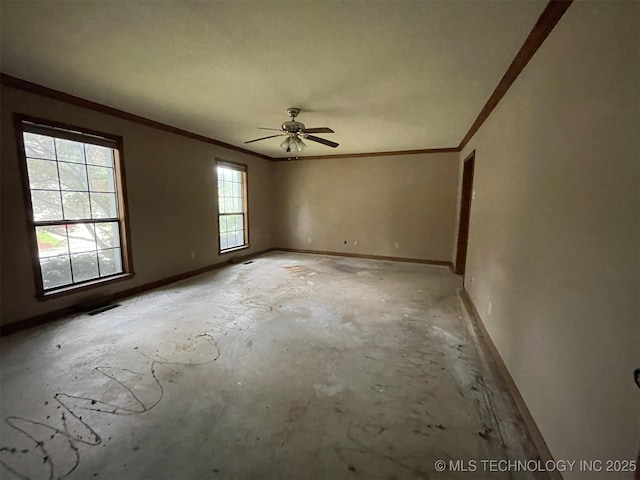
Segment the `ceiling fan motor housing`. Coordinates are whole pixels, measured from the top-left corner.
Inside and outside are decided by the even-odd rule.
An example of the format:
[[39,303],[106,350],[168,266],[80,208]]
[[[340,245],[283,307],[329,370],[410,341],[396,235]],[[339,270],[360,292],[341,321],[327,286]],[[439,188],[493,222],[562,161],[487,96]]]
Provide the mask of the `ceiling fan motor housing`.
[[305,126],[303,123],[293,120],[285,122],[284,122],[281,127],[284,132],[292,134],[298,134],[304,132]]

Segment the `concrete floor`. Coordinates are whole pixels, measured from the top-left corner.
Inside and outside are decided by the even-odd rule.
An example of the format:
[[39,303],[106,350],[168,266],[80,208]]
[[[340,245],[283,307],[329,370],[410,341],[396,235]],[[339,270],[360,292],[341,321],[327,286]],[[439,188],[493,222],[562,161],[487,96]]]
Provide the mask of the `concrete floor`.
[[138,479],[295,478],[360,479],[383,478],[546,478],[529,474],[436,472],[435,460],[528,459],[536,454],[512,402],[478,346],[458,294],[462,279],[442,267],[402,263],[274,252],[248,263],[234,265],[122,301],[120,307],[94,316],[82,315],[2,338],[0,475],[4,479]]

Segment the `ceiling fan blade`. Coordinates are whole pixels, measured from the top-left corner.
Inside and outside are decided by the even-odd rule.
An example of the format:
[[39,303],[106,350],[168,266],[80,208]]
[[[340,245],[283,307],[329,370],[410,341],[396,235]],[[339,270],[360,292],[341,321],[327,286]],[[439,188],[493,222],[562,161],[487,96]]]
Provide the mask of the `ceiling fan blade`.
[[335,148],[340,145],[339,144],[326,139],[325,139],[311,135],[307,135],[303,138],[305,138],[312,141],[326,145],[333,148]]
[[317,128],[305,128],[304,132],[307,133],[335,133],[333,130],[327,127],[319,127]]
[[257,129],[267,130],[276,131],[280,131],[281,133],[282,129],[269,128],[261,127],[257,127]]
[[249,141],[243,142],[246,144],[255,142],[271,138],[282,136],[286,135],[284,134],[279,134],[277,135],[273,135],[256,139]]

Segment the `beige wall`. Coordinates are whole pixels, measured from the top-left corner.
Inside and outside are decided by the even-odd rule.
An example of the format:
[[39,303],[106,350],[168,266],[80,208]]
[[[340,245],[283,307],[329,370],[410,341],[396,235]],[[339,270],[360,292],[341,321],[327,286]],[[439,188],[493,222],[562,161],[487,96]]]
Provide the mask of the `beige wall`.
[[[249,173],[250,249],[239,252],[245,254],[273,247],[271,212],[271,162],[219,147],[17,90],[3,87],[1,91],[2,114],[1,159],[1,224],[2,325],[68,306],[89,299],[137,286],[227,260],[231,254],[218,256],[216,206],[215,157],[248,164]],[[123,136],[133,258],[136,275],[134,279],[57,299],[40,302],[35,299],[30,256],[27,239],[27,221],[23,206],[22,185],[12,120],[13,111]],[[191,259],[191,251],[196,251],[196,260]]]
[[276,214],[277,236],[276,241],[277,247],[445,261],[450,261],[455,224],[456,188],[458,169],[458,153],[453,153],[368,157],[282,162],[274,163],[274,184],[278,192]]
[[[491,116],[462,152],[461,159],[476,149],[475,198],[472,207],[466,285],[472,299],[556,459],[635,459],[639,448],[640,392],[631,380],[634,368],[640,367],[639,260],[640,181],[639,114],[640,3],[634,2],[574,2]],[[591,478],[583,473],[566,473],[565,479]],[[606,478],[632,478],[632,474],[608,474]],[[605,478],[601,472],[593,478]]]

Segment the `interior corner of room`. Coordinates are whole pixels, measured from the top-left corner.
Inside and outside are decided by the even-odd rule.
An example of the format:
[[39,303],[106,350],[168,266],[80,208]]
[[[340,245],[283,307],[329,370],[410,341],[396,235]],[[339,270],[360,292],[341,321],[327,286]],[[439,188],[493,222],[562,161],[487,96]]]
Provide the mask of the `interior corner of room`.
[[[42,385],[61,381],[64,371],[57,356],[67,338],[78,348],[96,332],[80,329],[93,321],[105,331],[92,347],[104,355],[126,344],[122,359],[144,358],[153,373],[98,371],[91,353],[79,354],[74,362],[117,382],[134,398],[126,408],[95,397],[69,394],[62,407],[96,416],[95,402],[136,418],[119,429],[146,428],[142,419],[155,403],[126,383],[159,386],[168,402],[182,402],[170,388],[183,374],[198,393],[197,365],[220,363],[215,379],[227,390],[206,398],[247,414],[254,407],[267,414],[265,390],[251,389],[223,355],[262,355],[254,368],[282,360],[277,341],[310,343],[290,347],[312,378],[315,370],[304,362],[317,348],[332,373],[303,392],[304,381],[290,356],[280,373],[295,382],[278,432],[262,433],[220,408],[221,430],[236,433],[259,456],[241,466],[230,449],[206,471],[246,477],[301,475],[309,468],[322,478],[346,478],[372,466],[391,476],[447,478],[415,457],[392,456],[386,445],[446,445],[450,459],[477,459],[498,452],[552,461],[584,461],[564,470],[526,472],[525,478],[631,478],[639,447],[640,392],[632,378],[640,363],[640,8],[639,2],[552,2],[379,2],[362,7],[362,27],[337,27],[331,40],[324,30],[332,20],[331,1],[297,4],[300,25],[291,25],[295,33],[335,46],[312,63],[257,48],[288,43],[275,3],[234,2],[221,17],[240,30],[235,33],[216,21],[214,4],[151,4],[97,2],[94,14],[73,2],[40,2],[32,13],[22,2],[2,1],[1,156],[1,282],[2,374],[10,378],[25,360],[16,357],[28,344]],[[88,199],[96,225],[121,225],[120,243],[97,245],[96,276],[73,281],[73,250],[68,253],[72,281],[48,285],[41,276],[42,240],[35,232],[54,228],[50,217],[34,218],[33,192],[40,189],[29,176],[29,162],[76,168],[53,147],[51,159],[28,155],[24,134],[54,136],[92,148],[113,152],[110,165],[83,161],[87,194],[113,199],[103,215]],[[429,349],[451,362],[446,367],[462,378],[478,367],[491,379],[485,400],[524,426],[500,441],[494,424],[456,434],[455,425],[464,415],[437,405],[438,419],[411,428],[398,400],[383,400],[394,388],[386,375],[420,367],[406,384],[431,378]],[[147,12],[148,29],[136,49],[115,38],[119,51],[100,49],[99,29],[80,28],[76,36],[63,33],[70,17],[87,15],[93,22],[101,11],[107,29]],[[387,402],[397,424],[365,424],[364,412],[379,412],[371,397],[334,403],[373,370],[379,378],[366,393]],[[299,458],[289,443],[290,424],[323,427],[316,414],[328,419],[331,442],[312,452],[316,437],[303,437]],[[63,472],[72,455],[42,465],[69,479],[99,471],[102,460],[93,452]],[[170,332],[157,342],[164,353],[133,352],[126,329],[143,343],[144,332],[135,332],[134,316],[147,328]],[[0,471],[12,478],[38,478],[35,465],[0,449]],[[57,425],[50,432],[85,450],[104,441],[85,417],[83,441]],[[220,68],[189,65],[211,48],[196,42],[209,26],[218,44]],[[142,62],[147,81],[135,74],[121,84],[100,78],[100,60],[122,76],[131,63]],[[258,127],[280,131],[271,136],[307,144],[296,158],[275,137],[252,143]],[[276,128],[294,105],[303,107],[291,118],[319,131],[324,144],[301,129]],[[22,428],[12,401],[2,403],[3,431]],[[165,47],[180,76],[154,54],[144,64],[144,44]],[[48,45],[39,45],[24,37],[49,16]],[[193,329],[181,347],[167,347],[183,321]],[[174,459],[168,471],[205,475],[198,462],[188,467]],[[222,301],[245,310],[221,327]],[[469,378],[457,405],[477,396],[477,379]],[[349,352],[363,352],[375,367],[360,372]],[[198,306],[198,327],[182,318],[210,295],[216,301]],[[294,69],[298,79],[280,83],[267,64],[284,74]],[[80,39],[86,42],[58,68],[55,64]],[[109,315],[122,315],[117,335],[109,333]],[[169,373],[170,355],[189,359]],[[131,446],[115,442],[112,451],[131,456]],[[312,338],[335,342],[342,349],[317,346]],[[25,450],[38,451],[38,443],[21,437]],[[438,384],[457,396],[448,376]],[[353,14],[355,6],[339,3],[334,8]],[[68,230],[73,221],[63,217],[55,226]],[[34,399],[46,388],[28,383]],[[111,176],[105,191],[98,186],[102,174]],[[347,79],[366,68],[357,86]],[[67,188],[58,179],[57,194],[63,199]],[[628,465],[628,470],[602,471],[603,467]],[[84,64],[96,69],[76,78]],[[102,310],[117,301],[123,310]],[[448,358],[467,347],[472,353]],[[122,259],[108,263],[114,250]]]

